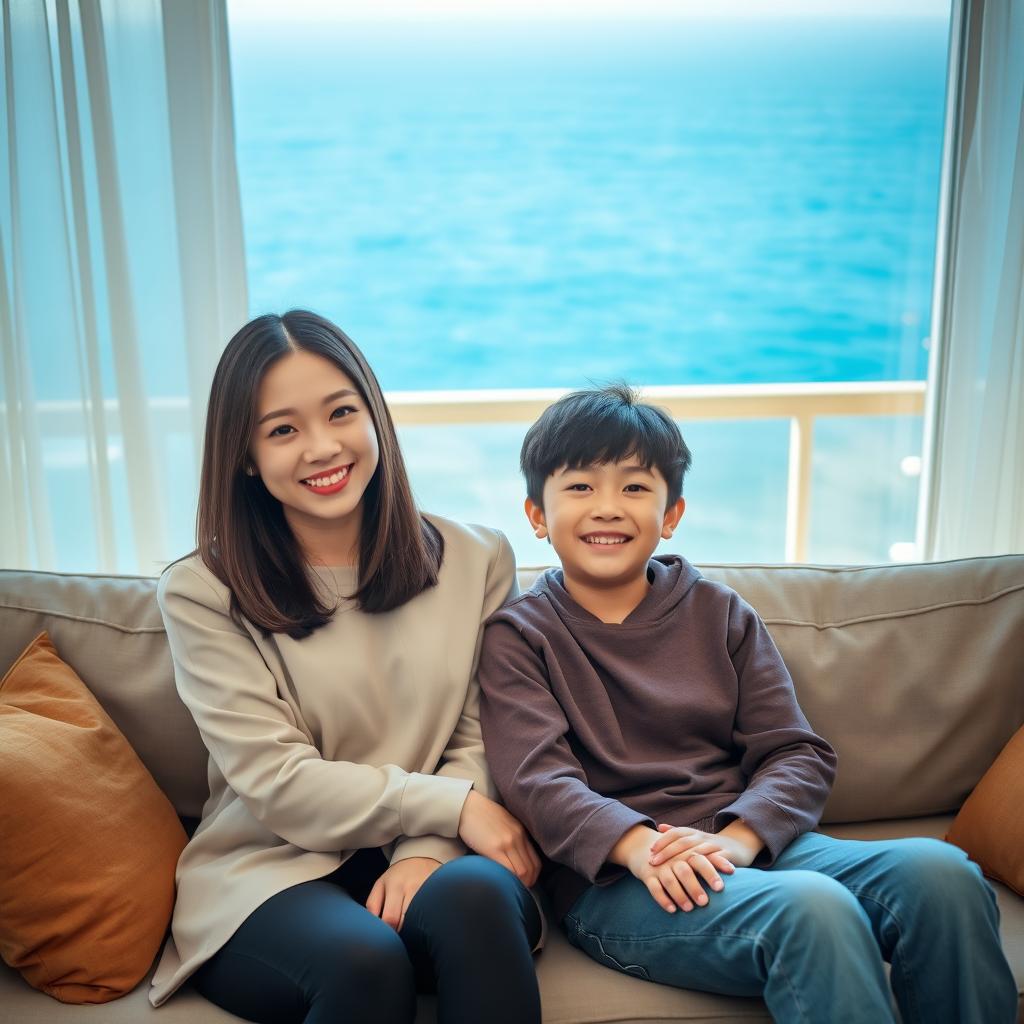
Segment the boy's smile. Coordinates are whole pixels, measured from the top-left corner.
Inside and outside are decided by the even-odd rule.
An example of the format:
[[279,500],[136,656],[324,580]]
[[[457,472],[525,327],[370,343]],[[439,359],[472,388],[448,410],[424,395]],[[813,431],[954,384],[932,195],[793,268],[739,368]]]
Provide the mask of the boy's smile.
[[627,542],[633,538],[625,534],[617,532],[596,531],[591,533],[585,534],[582,538],[585,542],[605,546],[622,544]]
[[542,508],[528,499],[525,508],[538,537],[548,536],[561,562],[567,590],[582,606],[606,621],[621,621],[642,598],[648,586],[646,566],[660,539],[670,537],[686,507],[683,499],[668,507],[668,486],[657,466],[645,467],[636,456],[620,461],[573,469],[565,467],[552,473],[544,484]]

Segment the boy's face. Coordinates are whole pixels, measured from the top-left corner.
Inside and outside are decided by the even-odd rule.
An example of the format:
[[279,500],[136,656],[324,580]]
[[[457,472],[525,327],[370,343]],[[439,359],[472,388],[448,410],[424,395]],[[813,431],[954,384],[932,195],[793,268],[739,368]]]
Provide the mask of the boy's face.
[[682,498],[667,508],[668,486],[661,472],[654,466],[646,470],[635,456],[622,461],[581,468],[557,470],[547,478],[543,492],[543,509],[527,498],[526,511],[537,536],[550,538],[567,578],[589,586],[604,588],[631,584],[645,573],[647,562],[661,538],[670,538],[686,507]]

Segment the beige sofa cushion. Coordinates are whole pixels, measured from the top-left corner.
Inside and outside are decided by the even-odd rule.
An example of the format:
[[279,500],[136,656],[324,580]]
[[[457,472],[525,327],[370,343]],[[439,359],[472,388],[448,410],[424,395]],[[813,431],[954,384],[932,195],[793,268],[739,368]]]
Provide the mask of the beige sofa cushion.
[[[763,617],[792,674],[801,706],[814,727],[835,747],[840,757],[837,779],[823,818],[825,822],[864,821],[956,811],[1024,719],[1024,554],[933,563],[856,567],[701,565],[702,574],[736,589]],[[519,584],[524,590],[532,584],[538,570],[522,570]]]

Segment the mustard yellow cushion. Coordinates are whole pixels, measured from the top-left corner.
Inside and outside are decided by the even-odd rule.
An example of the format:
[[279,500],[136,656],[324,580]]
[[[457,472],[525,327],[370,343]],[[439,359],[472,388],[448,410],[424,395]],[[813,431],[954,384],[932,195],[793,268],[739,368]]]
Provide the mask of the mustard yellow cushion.
[[174,870],[187,838],[173,809],[127,741],[75,672],[60,659],[45,631],[28,646],[0,682],[0,953],[31,985],[66,1003],[102,1003],[128,993],[146,974],[165,934],[174,901]]
[[965,851],[979,866],[984,874],[1007,885],[1019,894],[1024,896],[1024,727],[1021,727],[1009,741],[962,806],[945,838]]

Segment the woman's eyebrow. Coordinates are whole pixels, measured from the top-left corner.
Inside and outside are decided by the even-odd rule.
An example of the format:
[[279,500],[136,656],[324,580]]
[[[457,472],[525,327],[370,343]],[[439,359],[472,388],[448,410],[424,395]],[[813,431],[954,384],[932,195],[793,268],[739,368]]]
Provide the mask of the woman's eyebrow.
[[[266,413],[257,422],[257,426],[272,418],[285,416],[298,415],[297,410],[291,408],[287,408]],[[339,398],[349,396],[358,397],[357,392],[351,389],[341,389],[326,396],[322,401],[321,405],[325,405]]]

